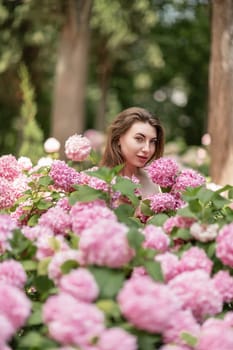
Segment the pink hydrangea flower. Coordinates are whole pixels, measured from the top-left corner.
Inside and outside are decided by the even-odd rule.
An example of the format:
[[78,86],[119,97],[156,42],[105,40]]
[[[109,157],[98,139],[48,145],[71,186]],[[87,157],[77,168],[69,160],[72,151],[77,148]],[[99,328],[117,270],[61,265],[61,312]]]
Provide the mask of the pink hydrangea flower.
[[173,216],[167,219],[163,225],[163,229],[164,229],[166,233],[170,234],[174,228],[189,228],[193,223],[196,219],[187,217],[183,217],[178,215],[177,216]]
[[15,331],[15,330],[12,324],[8,318],[4,315],[0,314],[0,326],[1,324],[0,331],[0,350],[5,349],[5,345],[4,343],[9,340],[13,335]]
[[23,326],[30,314],[31,308],[31,302],[26,296],[23,291],[18,288],[11,285],[7,285],[6,283],[0,283],[0,314],[6,317],[13,326],[15,332],[21,327]]
[[67,139],[65,143],[65,153],[68,159],[70,159],[73,161],[83,161],[89,156],[91,149],[91,144],[88,138],[85,137],[81,135],[75,134]]
[[[106,192],[108,191],[108,185],[105,181],[94,176],[92,176],[88,174],[83,171],[81,172],[80,173],[80,183],[87,185],[92,188]],[[98,169],[95,166],[94,168],[88,169],[88,171],[93,171]]]
[[83,268],[79,268],[75,270],[72,270],[69,274],[62,276],[59,282],[59,287],[61,291],[62,292],[67,293],[71,295],[76,299],[85,302],[89,302],[89,303],[93,301],[97,298],[99,291],[99,289],[94,277],[93,276],[87,269]]
[[149,197],[150,201],[150,207],[153,212],[158,213],[169,211],[172,211],[176,209],[176,201],[173,195],[169,193],[159,193]]
[[59,141],[55,138],[53,137],[51,137],[47,139],[44,143],[44,148],[45,152],[50,153],[52,153],[59,152],[60,148],[60,146],[61,146]]
[[228,303],[232,301],[233,299],[233,278],[230,274],[229,271],[224,271],[222,270],[220,271],[214,275],[213,280],[214,284],[216,288],[223,297],[224,302]]
[[95,224],[98,220],[103,219],[108,219],[114,221],[118,220],[115,213],[107,207],[104,201],[97,200],[90,202],[76,202],[71,209],[70,212],[71,223],[73,232],[78,235],[82,234],[83,230],[88,228]]
[[114,328],[110,328],[103,331],[98,342],[98,346],[99,350],[114,350],[118,349],[123,350],[136,350],[138,349],[137,342],[137,338],[131,334],[130,334],[121,328],[115,327]]
[[52,229],[47,226],[45,226],[37,225],[32,227],[24,225],[21,229],[22,234],[28,239],[32,241],[36,241],[39,237],[48,236],[52,236],[54,235]]
[[198,338],[200,331],[200,326],[197,322],[192,313],[190,310],[182,310],[178,312],[177,312],[174,316],[170,321],[168,326],[163,333],[163,337],[164,343],[172,343],[184,346],[187,346],[186,342],[182,339],[182,333],[188,333],[192,335],[194,337]]
[[202,327],[200,336],[198,342],[198,343],[195,349],[198,350],[205,350],[209,349],[214,350],[229,350],[233,349],[233,333],[232,328],[227,325],[224,321],[225,320],[217,319],[207,319],[204,323]]
[[160,262],[161,266],[161,267],[165,281],[167,282],[179,274],[180,270],[179,269],[180,265],[179,264],[179,260],[178,256],[170,252],[164,252],[166,253],[156,255],[155,258],[156,261]]
[[78,263],[79,265],[81,259],[80,252],[76,250],[69,249],[69,250],[60,251],[55,253],[55,254],[52,258],[48,266],[48,274],[49,278],[53,280],[56,283],[58,283],[63,274],[61,268],[62,265],[67,261],[72,260]]
[[233,223],[232,223],[222,227],[216,239],[216,244],[217,242],[216,249],[216,254],[219,259],[226,265],[232,267],[233,267],[233,238],[232,240],[233,234]]
[[180,304],[179,300],[173,292],[167,286],[160,283],[157,283],[147,276],[136,277],[125,281],[123,288],[120,291],[117,298],[121,311],[126,319],[138,329],[145,330],[151,333],[163,333],[168,326],[170,319],[174,317],[177,312],[180,311]]
[[184,191],[189,187],[197,187],[202,185],[205,184],[206,180],[205,177],[204,177],[196,171],[192,169],[185,169],[184,171],[183,169],[176,179],[175,183],[172,187],[172,191]]
[[17,226],[15,222],[11,217],[10,215],[6,214],[0,214],[0,252],[1,254],[5,252],[7,249],[11,249],[10,248],[9,240],[13,237],[13,233],[12,233],[17,227]]
[[186,346],[184,346],[173,344],[167,344],[158,349],[161,350],[191,350],[191,348]]
[[121,267],[129,262],[132,258],[134,254],[133,249],[129,245],[127,237],[128,228],[125,224],[117,222],[116,220],[104,219],[99,219],[97,223],[86,229],[82,231],[80,238],[79,244],[79,248],[82,255],[83,260],[85,264],[92,264],[100,266],[106,266],[110,267],[115,268]]
[[218,224],[214,224],[204,225],[197,222],[196,222],[192,224],[190,228],[190,233],[193,237],[199,241],[204,242],[208,242],[214,240],[217,236],[219,227]]
[[46,226],[50,228],[54,233],[55,234],[61,234],[65,236],[70,230],[71,228],[71,220],[69,214],[60,207],[56,206],[58,207],[53,207],[48,209],[47,212],[43,213],[39,219],[37,223],[41,226]]
[[16,188],[14,188],[12,182],[2,177],[0,177],[0,194],[1,192],[0,201],[0,210],[3,209],[7,209],[13,206],[19,196],[19,194]]
[[11,155],[4,155],[0,157],[0,177],[2,177],[9,181],[11,181],[13,180],[20,175],[21,171],[20,167],[15,156]]
[[186,250],[183,254],[181,259],[180,260],[180,264],[179,268],[180,272],[198,270],[196,269],[201,269],[205,271],[209,274],[210,274],[213,266],[213,260],[209,259],[207,255],[203,249],[196,247],[191,247],[190,249]]
[[182,304],[184,309],[190,309],[198,321],[202,321],[205,317],[214,315],[218,313],[222,310],[223,302],[222,296],[220,294],[216,289],[214,283],[206,272],[202,270],[197,270],[193,271],[187,271],[182,273],[178,275],[168,282],[168,284],[173,292],[176,294]]
[[43,320],[48,326],[50,336],[57,341],[64,345],[75,345],[80,347],[92,345],[94,339],[100,336],[104,329],[104,315],[95,305],[78,301],[70,295],[65,293],[60,293],[59,295],[55,295],[48,298],[43,307]]
[[178,164],[173,160],[173,159],[169,158],[162,157],[158,159],[153,161],[147,168],[148,175],[151,177],[152,181],[160,186],[165,188],[170,187],[172,187],[174,183],[179,170]]
[[231,327],[233,327],[233,311],[229,311],[225,313],[224,318],[224,322]]
[[56,207],[61,207],[64,211],[69,212],[71,208],[71,206],[69,202],[69,198],[67,197],[62,197],[64,198],[60,198],[56,204]]
[[[37,260],[41,260],[48,257],[52,257],[56,252],[61,251],[69,250],[69,247],[63,236],[59,235],[55,236],[54,235],[52,231],[50,233],[49,231],[46,233],[44,233],[39,236],[36,241],[35,244],[37,248],[36,255]],[[39,226],[38,224],[37,227]]]
[[22,156],[18,158],[18,163],[22,171],[27,171],[31,170],[33,165],[30,158],[28,157]]
[[170,243],[170,238],[166,235],[161,227],[157,227],[153,225],[149,224],[142,231],[142,232],[145,236],[145,241],[143,242],[143,246],[147,248],[154,249],[158,251],[163,253],[163,252],[167,251],[168,248]]
[[11,259],[4,261],[0,263],[0,282],[10,284],[14,286],[22,289],[26,282],[27,278],[27,276],[22,266],[18,261]]
[[49,174],[52,179],[54,182],[54,187],[59,190],[62,190],[66,192],[70,192],[74,191],[74,189],[73,185],[75,184],[79,184],[80,182],[80,175],[75,169],[68,166],[64,161],[58,160],[54,160],[51,166],[51,168]]
[[88,138],[91,144],[91,146],[94,150],[99,151],[101,151],[105,141],[105,135],[104,133],[94,129],[89,129],[84,132],[83,136]]

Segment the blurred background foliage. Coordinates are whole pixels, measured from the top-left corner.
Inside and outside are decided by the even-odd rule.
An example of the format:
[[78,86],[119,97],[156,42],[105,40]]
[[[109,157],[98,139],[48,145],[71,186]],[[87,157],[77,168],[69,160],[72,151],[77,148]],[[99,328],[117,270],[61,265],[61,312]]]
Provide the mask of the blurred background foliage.
[[[208,73],[210,42],[210,7],[207,0],[93,0],[90,22],[90,39],[87,90],[85,104],[85,129],[104,130],[109,121],[121,110],[134,105],[143,106],[158,115],[165,127],[167,142],[176,141],[184,148],[188,145],[197,146],[201,144],[201,137],[206,132],[208,95]],[[29,123],[25,118],[25,106],[33,105],[34,110],[30,110],[34,120],[29,128],[37,129],[29,142],[44,140],[51,135],[51,117],[54,95],[54,90],[60,33],[65,21],[67,3],[73,0],[0,0],[0,154],[12,153],[19,156],[25,137],[24,127]],[[27,88],[32,90],[33,94],[25,93],[25,83],[27,79]],[[80,133],[85,130],[73,130]],[[76,0],[77,7],[80,2]]]

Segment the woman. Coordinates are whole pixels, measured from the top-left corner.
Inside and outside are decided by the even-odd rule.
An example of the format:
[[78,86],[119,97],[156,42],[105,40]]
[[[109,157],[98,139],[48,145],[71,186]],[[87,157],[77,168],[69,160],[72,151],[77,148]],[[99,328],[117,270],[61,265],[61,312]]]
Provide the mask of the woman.
[[157,192],[159,192],[159,187],[152,182],[146,172],[145,167],[149,162],[162,156],[164,148],[164,130],[160,123],[159,119],[155,117],[145,109],[138,107],[131,107],[118,114],[109,127],[106,144],[101,163],[102,166],[110,167],[111,168],[121,164],[124,165],[120,175],[132,178],[134,175],[138,178],[141,185],[141,189],[142,199]]

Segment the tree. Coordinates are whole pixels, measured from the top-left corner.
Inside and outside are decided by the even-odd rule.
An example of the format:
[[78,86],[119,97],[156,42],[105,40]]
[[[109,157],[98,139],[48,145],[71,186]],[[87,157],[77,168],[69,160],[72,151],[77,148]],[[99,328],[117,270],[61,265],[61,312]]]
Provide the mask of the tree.
[[211,137],[210,153],[211,161],[210,174],[213,181],[218,184],[233,184],[233,63],[232,59],[233,45],[233,34],[232,30],[233,22],[233,4],[232,0],[212,0],[212,29],[211,56],[209,76],[209,104],[208,127],[208,131]]
[[[84,130],[85,104],[85,100],[88,60],[89,34],[89,22],[92,4],[92,0],[70,0],[65,3],[64,8],[66,15],[65,21],[61,33],[60,46],[56,69],[56,75],[54,93],[52,119],[52,136],[57,138],[61,143],[61,149],[64,149],[64,143],[67,138],[75,133],[82,133]],[[60,157],[64,157],[63,153]]]

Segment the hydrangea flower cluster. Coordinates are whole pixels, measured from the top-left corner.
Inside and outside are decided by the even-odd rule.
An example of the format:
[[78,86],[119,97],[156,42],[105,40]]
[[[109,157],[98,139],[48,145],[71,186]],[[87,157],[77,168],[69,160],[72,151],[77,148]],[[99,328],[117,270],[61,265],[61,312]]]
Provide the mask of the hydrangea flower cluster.
[[91,149],[91,144],[88,138],[81,135],[75,134],[67,139],[65,143],[65,153],[68,159],[72,160],[73,161],[83,161],[89,156]]

